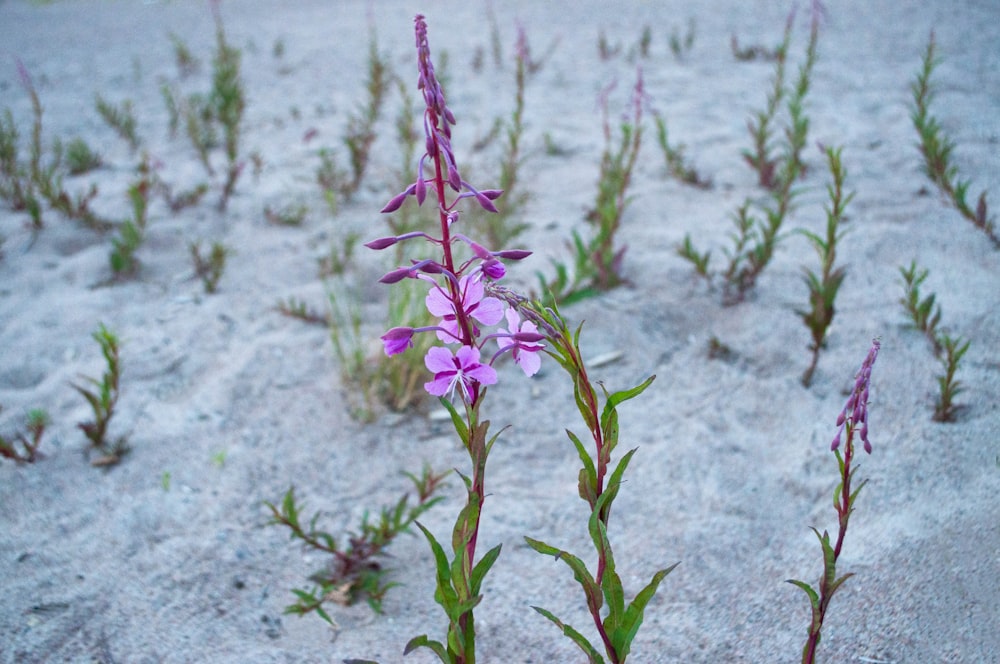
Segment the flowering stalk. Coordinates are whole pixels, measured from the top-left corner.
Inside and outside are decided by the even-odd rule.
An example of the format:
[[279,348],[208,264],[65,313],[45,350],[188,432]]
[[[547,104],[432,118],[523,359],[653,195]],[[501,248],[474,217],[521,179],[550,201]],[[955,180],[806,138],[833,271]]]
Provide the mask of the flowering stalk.
[[[875,339],[869,352],[856,376],[853,390],[837,420],[838,430],[830,446],[837,458],[841,479],[834,496],[834,504],[838,517],[838,535],[833,545],[827,530],[821,536],[817,528],[812,529],[819,540],[823,551],[824,563],[824,572],[817,591],[804,581],[792,580],[787,581],[802,589],[808,596],[812,611],[812,618],[802,656],[802,664],[813,664],[820,641],[823,622],[832,596],[853,573],[849,573],[837,578],[836,567],[846,534],[849,520],[857,496],[867,481],[863,481],[858,487],[852,490],[851,483],[855,470],[851,466],[855,453],[854,438],[858,434],[866,453],[870,454],[872,449],[868,436],[868,408],[872,368],[880,348],[879,340]],[[844,444],[842,455],[840,449],[842,439]]]
[[[529,377],[538,370],[542,336],[531,322],[522,322],[516,311],[506,310],[502,301],[489,294],[506,271],[501,259],[520,260],[531,254],[522,250],[491,251],[454,229],[459,220],[458,202],[471,197],[487,212],[498,212],[493,202],[504,192],[497,190],[478,190],[461,178],[451,146],[451,125],[456,124],[434,70],[423,15],[414,18],[419,76],[418,86],[424,98],[425,152],[418,162],[416,180],[387,203],[381,212],[394,213],[412,195],[421,206],[430,192],[437,201],[439,236],[417,231],[370,241],[366,246],[379,251],[409,240],[423,240],[440,252],[440,258],[421,258],[386,274],[380,281],[390,284],[412,277],[432,284],[425,302],[428,311],[438,319],[437,324],[421,327],[394,327],[381,336],[387,356],[411,349],[415,334],[433,332],[444,346],[431,346],[423,362],[434,378],[423,385],[427,392],[441,399],[471,460],[471,475],[460,474],[467,487],[467,503],[458,516],[452,535],[452,560],[431,532],[417,522],[430,544],[436,562],[437,582],[435,598],[449,618],[448,634],[444,643],[422,634],[408,641],[404,654],[426,646],[446,664],[473,664],[476,658],[473,610],[481,600],[480,590],[483,579],[501,552],[499,544],[476,561],[480,518],[486,494],[485,475],[487,457],[499,434],[488,437],[489,421],[480,419],[480,409],[488,387],[499,380],[492,364],[507,352]],[[507,319],[508,329],[485,334],[485,329]],[[483,351],[489,342],[496,341],[496,350],[484,358]],[[472,256],[462,259],[457,251],[464,244]],[[425,175],[425,168],[433,168],[432,175]],[[457,352],[446,347],[458,343]]]

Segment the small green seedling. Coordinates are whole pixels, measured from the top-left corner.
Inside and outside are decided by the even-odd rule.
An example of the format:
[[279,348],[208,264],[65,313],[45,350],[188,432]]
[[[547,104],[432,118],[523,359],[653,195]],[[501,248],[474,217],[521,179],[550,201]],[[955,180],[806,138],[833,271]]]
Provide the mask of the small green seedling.
[[410,532],[410,526],[424,513],[444,498],[434,495],[444,484],[446,473],[436,474],[426,465],[420,477],[406,472],[416,491],[416,503],[411,503],[410,494],[404,494],[394,505],[382,508],[376,522],[371,520],[367,512],[363,516],[358,530],[349,534],[339,540],[329,533],[318,529],[316,525],[322,513],[316,513],[305,527],[300,521],[301,504],[297,504],[293,487],[288,490],[279,506],[265,502],[273,517],[268,524],[289,527],[291,538],[300,540],[307,547],[332,556],[330,563],[309,577],[316,585],[306,589],[293,589],[298,601],[285,608],[285,613],[302,616],[314,612],[329,624],[334,623],[323,607],[327,601],[349,606],[360,599],[365,599],[374,612],[381,613],[383,600],[387,592],[397,583],[385,581],[390,570],[385,570],[381,561],[387,556],[386,549],[399,534]]
[[842,148],[826,148],[826,154],[833,181],[827,188],[830,200],[829,206],[825,208],[827,217],[825,238],[802,228],[799,232],[808,239],[820,258],[821,268],[818,274],[804,267],[804,279],[809,291],[810,309],[796,311],[809,329],[812,339],[809,348],[812,353],[811,363],[802,377],[802,385],[809,387],[818,362],[819,352],[825,344],[826,336],[835,314],[835,299],[847,273],[843,266],[835,267],[837,245],[845,233],[838,229],[844,217],[844,210],[854,196],[853,192],[845,196],[843,189],[846,172],[842,165],[840,156]]
[[79,175],[98,168],[102,165],[102,159],[100,155],[92,150],[83,138],[75,138],[66,145],[65,152],[66,163],[68,170],[71,175]]
[[224,270],[227,258],[232,252],[220,242],[213,242],[207,256],[202,255],[200,242],[192,242],[189,247],[195,273],[202,281],[204,289],[207,294],[215,293]]
[[127,99],[117,106],[106,100],[98,93],[95,98],[95,105],[98,113],[108,126],[112,128],[122,139],[126,141],[133,152],[137,151],[141,142],[137,134],[137,124],[132,101]]
[[960,361],[968,350],[971,342],[965,341],[960,337],[953,338],[946,334],[944,334],[937,338],[943,353],[939,357],[945,373],[937,377],[939,389],[938,401],[935,407],[935,411],[932,420],[939,422],[951,422],[955,421],[957,405],[953,402],[956,395],[965,390],[960,381],[956,380],[955,375],[958,369]]
[[44,458],[43,454],[38,451],[46,427],[51,424],[51,420],[46,411],[39,409],[33,409],[28,412],[25,419],[24,431],[18,431],[10,438],[0,436],[0,457],[11,459],[17,463],[33,463],[39,459]]
[[102,324],[92,336],[99,345],[106,362],[106,368],[100,380],[84,376],[84,385],[72,384],[72,387],[84,397],[90,406],[93,414],[93,420],[79,423],[78,426],[90,442],[90,450],[97,450],[102,455],[90,463],[95,466],[109,466],[117,464],[129,449],[125,435],[111,441],[108,436],[110,423],[120,396],[120,376],[119,339]]

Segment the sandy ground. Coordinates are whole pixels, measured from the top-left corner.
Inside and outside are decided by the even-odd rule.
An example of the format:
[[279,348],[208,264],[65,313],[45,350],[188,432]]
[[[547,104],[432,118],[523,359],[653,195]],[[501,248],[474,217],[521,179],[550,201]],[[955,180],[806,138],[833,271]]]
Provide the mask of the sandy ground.
[[[264,164],[258,177],[246,172],[226,213],[214,209],[216,194],[177,215],[155,204],[137,277],[109,284],[110,235],[102,236],[49,212],[44,230],[32,234],[25,214],[0,208],[0,432],[13,433],[28,408],[47,408],[53,419],[37,465],[0,464],[0,662],[334,662],[350,656],[401,662],[403,644],[416,633],[442,637],[444,621],[432,599],[432,562],[424,540],[406,536],[392,547],[396,582],[379,617],[364,606],[330,608],[337,630],[315,618],[282,616],[291,594],[320,563],[267,523],[264,500],[278,500],[290,484],[333,531],[353,526],[364,511],[394,500],[407,485],[399,471],[467,464],[447,427],[423,414],[384,414],[371,425],[352,421],[327,331],[278,314],[276,301],[294,296],[323,311],[327,302],[315,261],[349,230],[370,238],[386,234],[379,210],[399,159],[391,124],[399,98],[392,93],[363,190],[333,218],[313,180],[320,146],[337,146],[349,112],[362,98],[370,16],[398,74],[415,82],[411,16],[426,13],[434,53],[448,52],[449,103],[459,120],[454,146],[471,180],[486,188],[496,155],[468,148],[512,107],[514,20],[523,22],[536,55],[557,38],[554,54],[527,85],[525,245],[537,255],[510,270],[513,283],[532,285],[535,270],[546,271],[592,201],[603,142],[595,95],[613,80],[612,109],[623,108],[636,68],[627,55],[648,23],[653,37],[651,56],[641,62],[652,103],[713,189],[694,190],[666,177],[650,123],[622,233],[631,285],[567,309],[569,318],[586,321],[583,346],[593,356],[620,350],[622,358],[593,372],[613,390],[658,374],[647,394],[622,408],[622,449],[640,447],[616,506],[611,535],[627,592],[635,593],[657,568],[681,561],[652,602],[630,662],[795,662],[809,618],[805,597],[784,579],[816,580],[821,552],[808,526],[834,529],[835,458],[826,449],[847,388],[874,335],[882,338],[871,407],[873,451],[857,472],[870,482],[861,494],[839,569],[856,573],[833,602],[820,652],[825,662],[1000,662],[1000,409],[1000,250],[943,202],[923,175],[908,112],[909,87],[933,27],[942,57],[933,109],[954,141],[956,166],[1000,206],[1000,10],[994,0],[830,2],[808,103],[811,142],[842,146],[853,201],[841,258],[848,270],[835,322],[811,390],[800,386],[809,335],[793,311],[807,301],[799,270],[817,260],[802,236],[789,235],[749,302],[727,308],[671,249],[689,232],[719,260],[736,206],[763,194],[739,155],[749,144],[745,120],[763,105],[772,64],[735,62],[728,42],[777,44],[789,5],[778,1],[653,2],[495,3],[506,61],[502,71],[492,65],[485,3],[231,0],[222,6],[227,35],[242,51],[247,94],[244,155],[257,150]],[[169,34],[180,36],[204,64],[186,88],[207,90],[214,28],[205,2],[66,1],[46,4],[0,0],[0,106],[10,108],[26,140],[30,103],[18,80],[15,57],[29,69],[44,107],[44,141],[82,137],[104,154],[104,168],[67,181],[74,191],[98,183],[97,211],[117,219],[128,215],[125,193],[137,160],[94,111],[94,95],[134,103],[140,134],[166,180],[185,188],[206,178],[185,138],[169,139],[159,83],[178,79]],[[484,410],[495,423],[512,425],[491,456],[481,544],[504,544],[477,614],[482,662],[577,662],[582,655],[529,605],[541,604],[585,630],[582,595],[563,565],[527,549],[524,534],[586,552],[585,509],[575,494],[578,460],[562,429],[581,429],[564,376],[551,365],[529,383],[507,365]],[[957,423],[932,423],[938,365],[921,334],[905,326],[898,267],[914,260],[931,271],[924,292],[937,292],[945,326],[973,342],[959,376],[966,387]],[[78,423],[90,414],[70,382],[104,369],[91,334],[101,321],[122,337],[123,393],[112,432],[129,435],[133,449],[120,466],[104,471],[88,466]],[[827,176],[820,151],[809,147],[803,191],[787,227],[821,229]],[[365,296],[366,335],[375,340],[384,325],[383,257],[366,251],[351,269]],[[235,250],[216,295],[207,296],[192,273],[187,244],[222,241]],[[444,504],[426,515],[425,523],[444,539],[462,499],[453,481]],[[302,203],[311,210],[301,228],[267,224],[262,209]],[[669,31],[685,32],[690,18],[697,25],[693,48],[681,63],[668,50]],[[802,61],[807,32],[801,17],[792,43],[792,68]],[[606,62],[597,57],[601,29],[624,52]],[[712,336],[733,349],[729,361],[707,359]],[[470,66],[478,47],[486,50],[481,72]],[[546,134],[567,153],[545,154]],[[405,661],[433,662],[426,651]]]

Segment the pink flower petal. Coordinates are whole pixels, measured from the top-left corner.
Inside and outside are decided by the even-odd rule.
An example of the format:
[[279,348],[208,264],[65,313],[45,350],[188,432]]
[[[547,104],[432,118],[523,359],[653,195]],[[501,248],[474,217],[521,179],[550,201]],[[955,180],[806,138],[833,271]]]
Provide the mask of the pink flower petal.
[[504,310],[503,303],[497,298],[488,297],[481,300],[476,308],[471,312],[471,316],[485,325],[493,325],[499,323],[504,314]]
[[425,365],[429,371],[435,374],[439,374],[443,372],[455,372],[457,368],[454,361],[454,357],[449,349],[441,347],[435,346],[429,349],[425,357]]

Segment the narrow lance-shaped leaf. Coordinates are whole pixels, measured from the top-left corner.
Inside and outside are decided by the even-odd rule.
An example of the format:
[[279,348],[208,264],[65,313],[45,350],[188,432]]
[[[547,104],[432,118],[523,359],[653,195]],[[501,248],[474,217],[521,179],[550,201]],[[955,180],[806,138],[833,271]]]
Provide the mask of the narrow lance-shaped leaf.
[[570,626],[564,623],[550,612],[537,606],[532,606],[534,610],[547,618],[562,629],[563,633],[579,646],[588,657],[589,664],[604,664],[604,660],[597,649],[593,647],[585,637],[579,632]]

